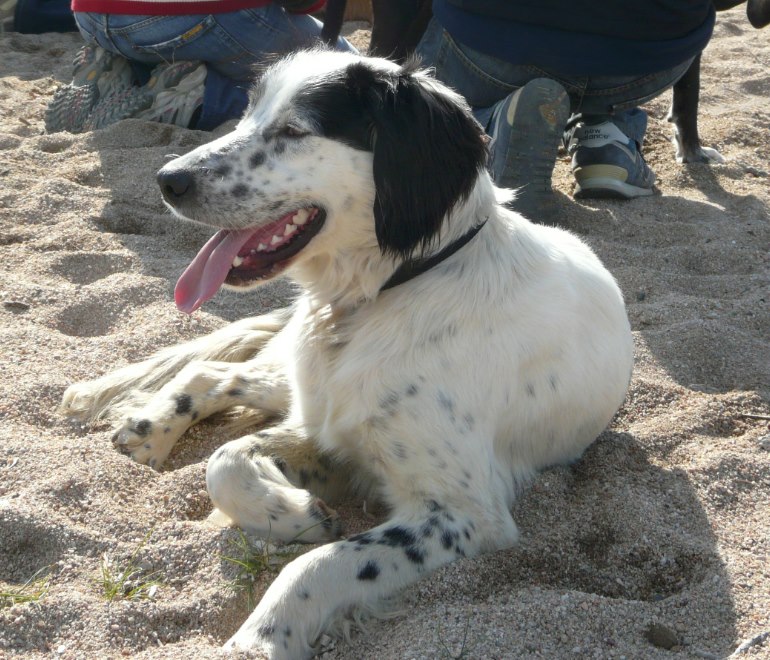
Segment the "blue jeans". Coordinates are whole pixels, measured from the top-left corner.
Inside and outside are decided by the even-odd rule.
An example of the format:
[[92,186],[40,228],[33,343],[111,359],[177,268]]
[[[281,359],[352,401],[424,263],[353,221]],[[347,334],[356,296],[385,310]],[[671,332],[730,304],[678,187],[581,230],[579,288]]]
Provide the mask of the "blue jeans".
[[[207,70],[202,113],[195,127],[202,130],[211,130],[226,120],[240,117],[246,107],[249,87],[254,78],[255,66],[271,54],[280,54],[311,45],[319,39],[322,26],[313,16],[289,14],[275,3],[262,7],[227,13],[204,15],[161,16],[76,13],[75,18],[80,31],[86,42],[125,57],[131,62],[138,84],[144,84],[149,78],[151,69],[159,64],[190,60],[206,62]],[[347,41],[340,37],[336,46],[339,50],[356,51]]]
[[510,63],[474,50],[457,42],[433,18],[417,49],[424,64],[435,67],[436,77],[462,94],[471,106],[477,119],[488,132],[509,94],[536,78],[550,78],[559,82],[566,90],[570,98],[572,122],[577,115],[589,123],[598,123],[610,118],[627,136],[642,144],[648,117],[637,106],[659,95],[674,84],[688,69],[692,60],[684,62],[669,70],[652,73],[641,77],[599,76],[576,76],[543,69],[533,65]]

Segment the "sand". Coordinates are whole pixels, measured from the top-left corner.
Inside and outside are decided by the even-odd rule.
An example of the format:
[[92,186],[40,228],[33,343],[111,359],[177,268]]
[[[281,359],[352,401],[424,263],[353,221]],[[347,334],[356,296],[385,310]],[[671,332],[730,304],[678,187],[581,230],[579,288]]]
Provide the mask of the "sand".
[[[427,578],[400,599],[401,616],[371,623],[349,642],[324,639],[327,658],[668,658],[770,657],[770,315],[770,220],[770,39],[751,28],[739,9],[720,15],[714,38],[704,56],[700,124],[704,141],[728,158],[722,165],[677,165],[665,117],[670,93],[649,104],[648,160],[658,175],[659,195],[630,202],[573,202],[567,159],[560,158],[555,179],[564,210],[562,224],[587,239],[618,279],[626,297],[636,345],[636,368],[626,402],[608,429],[577,464],[546,471],[514,507],[523,542],[514,549],[456,563]],[[247,594],[228,586],[238,575],[231,561],[238,532],[208,528],[201,522],[211,508],[204,486],[205,460],[228,433],[212,422],[188,432],[160,474],[114,451],[107,425],[85,427],[61,418],[55,410],[65,387],[291,299],[291,286],[280,282],[250,294],[221,293],[191,317],[177,312],[172,301],[173,284],[207,234],[174,220],[162,207],[153,174],[173,154],[182,154],[211,135],[131,119],[89,135],[43,134],[43,109],[58,85],[69,80],[70,62],[80,43],[77,35],[0,35],[0,592],[18,589],[37,572],[46,593],[32,602],[0,607],[0,658],[212,658],[248,614]],[[106,600],[100,578],[105,565],[117,572],[131,560],[141,570],[134,581],[148,598]],[[352,532],[370,525],[358,502],[342,510]],[[284,560],[274,548],[270,568],[255,580],[256,599]]]

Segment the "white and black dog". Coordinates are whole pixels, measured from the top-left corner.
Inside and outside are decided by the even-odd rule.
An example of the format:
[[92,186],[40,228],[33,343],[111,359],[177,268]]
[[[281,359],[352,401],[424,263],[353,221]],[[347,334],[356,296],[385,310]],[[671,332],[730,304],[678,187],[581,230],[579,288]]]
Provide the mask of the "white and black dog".
[[[158,176],[164,200],[178,216],[218,229],[178,281],[177,307],[191,313],[224,284],[245,289],[284,272],[305,290],[292,309],[244,321],[94,381],[73,385],[64,395],[63,410],[84,419],[119,414],[115,442],[137,461],[159,467],[183,432],[201,418],[234,406],[252,407],[280,417],[276,425],[220,447],[207,464],[207,486],[216,509],[213,517],[280,541],[329,542],[288,563],[228,646],[261,649],[272,658],[306,658],[320,635],[353,611],[377,611],[377,603],[450,561],[513,545],[518,531],[509,511],[517,489],[542,467],[575,460],[606,426],[625,397],[633,362],[632,338],[619,287],[591,250],[576,237],[559,229],[531,224],[502,205],[512,194],[495,188],[485,170],[485,136],[460,97],[424,72],[383,60],[318,50],[295,53],[271,66],[254,87],[247,112],[233,132],[165,165]],[[354,493],[378,496],[390,510],[388,522],[341,541],[333,500]]]

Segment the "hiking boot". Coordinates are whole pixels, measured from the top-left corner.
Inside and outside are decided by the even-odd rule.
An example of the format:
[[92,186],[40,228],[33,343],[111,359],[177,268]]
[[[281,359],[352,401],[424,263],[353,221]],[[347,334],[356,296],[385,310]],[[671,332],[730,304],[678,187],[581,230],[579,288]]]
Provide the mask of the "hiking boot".
[[92,111],[99,100],[114,93],[131,87],[133,76],[130,65],[127,59],[96,46],[87,45],[79,50],[73,62],[73,81],[68,85],[59,88],[54,94],[45,112],[45,128],[48,133],[67,131],[74,133],[80,133],[87,129],[87,123]]
[[574,194],[575,198],[605,198],[628,199],[652,195],[655,175],[644,160],[637,142],[624,134],[616,125],[609,121],[589,126],[579,122],[567,135],[569,153],[572,157],[572,170],[577,182],[577,186]]
[[202,106],[207,72],[205,64],[193,60],[169,65],[161,65],[154,70],[150,79],[144,88],[152,95],[152,103],[146,110],[136,115],[137,118],[189,127],[196,111]]
[[511,95],[508,100],[500,105],[492,129],[493,142],[490,152],[489,166],[496,184],[500,187],[518,189],[512,208],[533,220],[542,220],[549,212],[555,201],[551,186],[552,174],[565,125],[569,116],[569,100],[566,90],[556,81],[544,78],[532,80]]

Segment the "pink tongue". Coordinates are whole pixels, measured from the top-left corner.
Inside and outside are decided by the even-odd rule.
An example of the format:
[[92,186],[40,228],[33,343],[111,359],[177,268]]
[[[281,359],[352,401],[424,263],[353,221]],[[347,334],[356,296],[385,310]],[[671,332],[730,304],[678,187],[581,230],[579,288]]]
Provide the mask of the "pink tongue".
[[254,233],[255,228],[236,231],[220,230],[205,244],[178,280],[174,293],[176,305],[179,310],[189,314],[193,312],[216,293],[224,282],[235,258],[240,250]]

